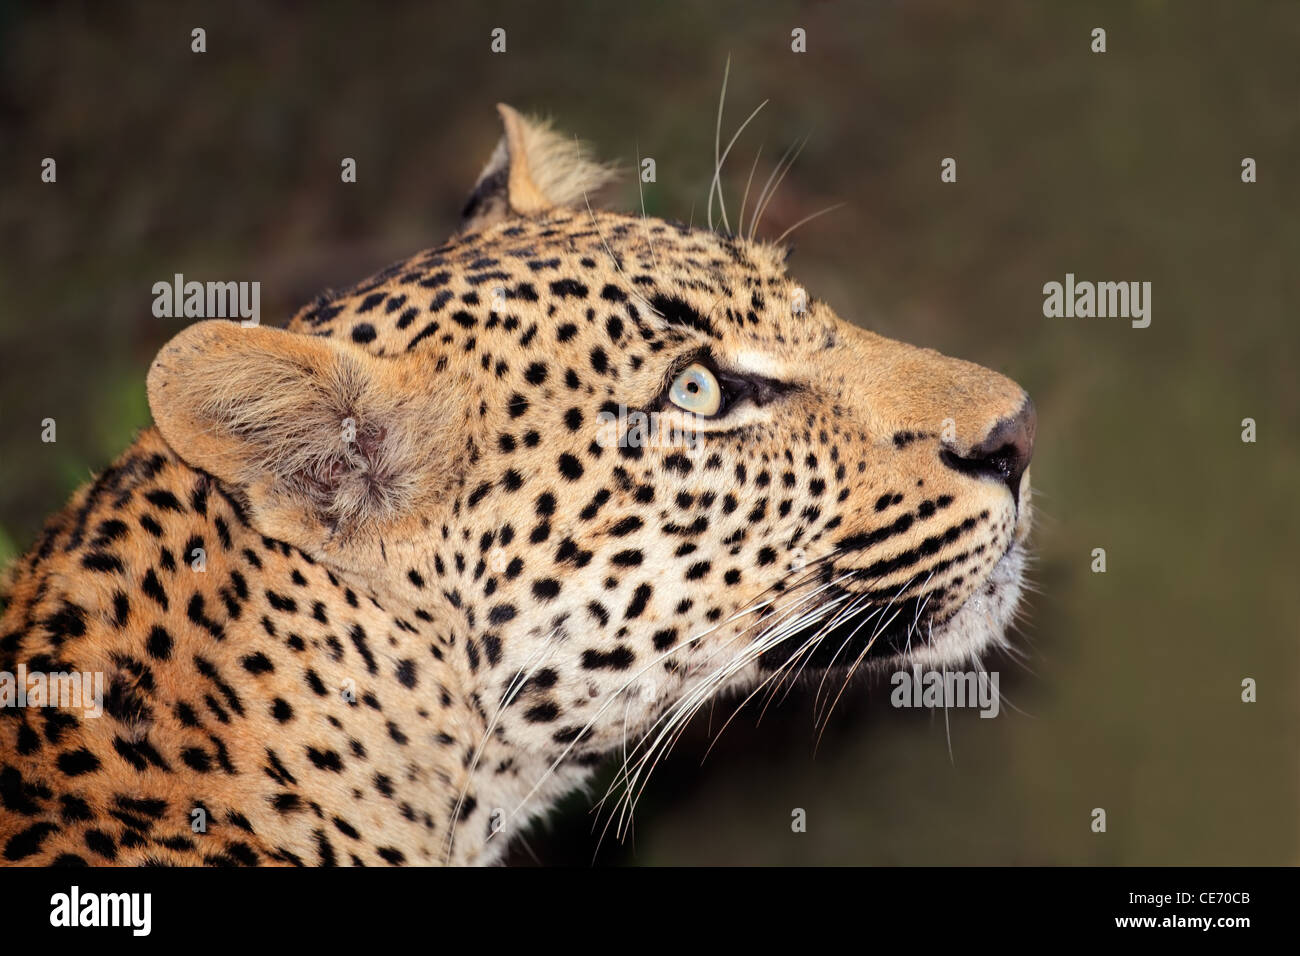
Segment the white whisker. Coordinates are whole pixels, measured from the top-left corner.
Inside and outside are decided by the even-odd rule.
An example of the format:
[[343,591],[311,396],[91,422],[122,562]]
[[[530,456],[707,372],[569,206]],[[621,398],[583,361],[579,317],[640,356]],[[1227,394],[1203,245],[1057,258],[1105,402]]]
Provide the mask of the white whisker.
[[825,214],[838,209],[846,205],[846,203],[842,202],[824,208],[819,211],[809,215],[800,220],[788,228],[779,236],[773,242],[778,245],[793,231],[803,225]]

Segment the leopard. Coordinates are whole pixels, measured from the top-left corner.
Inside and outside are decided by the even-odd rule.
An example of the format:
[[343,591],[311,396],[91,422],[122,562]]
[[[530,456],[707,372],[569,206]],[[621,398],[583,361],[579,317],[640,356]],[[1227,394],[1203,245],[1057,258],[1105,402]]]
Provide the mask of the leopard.
[[[10,679],[0,712],[0,859],[21,866],[481,865],[501,862],[511,841],[620,753],[627,793],[642,787],[656,760],[706,702],[815,679],[833,686],[893,667],[974,667],[1005,646],[1025,587],[1036,411],[1024,388],[994,370],[879,335],[840,316],[787,273],[789,246],[734,231],[600,208],[589,200],[616,172],[550,123],[498,105],[502,132],[448,241],[302,306],[283,327],[211,318],[183,327],[156,355],[145,380],[152,425],[54,515],[5,577],[0,669]],[[79,674],[97,689],[90,703],[47,690]],[[51,677],[19,707],[14,674]]]

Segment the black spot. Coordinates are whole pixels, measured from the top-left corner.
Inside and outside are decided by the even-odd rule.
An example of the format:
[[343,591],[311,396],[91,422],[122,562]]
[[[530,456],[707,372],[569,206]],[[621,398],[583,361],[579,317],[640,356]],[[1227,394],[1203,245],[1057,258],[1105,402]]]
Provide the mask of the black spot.
[[705,576],[709,571],[711,567],[711,563],[707,561],[700,561],[689,566],[685,574],[686,580],[696,580]]
[[102,551],[90,551],[83,555],[81,565],[88,570],[103,573],[119,573],[124,569],[121,560],[114,554]]
[[621,644],[608,653],[591,650],[584,651],[581,664],[585,669],[592,670],[600,669],[627,670],[635,661],[635,656],[629,648]]
[[42,822],[33,825],[11,837],[6,844],[4,852],[5,859],[11,861],[21,860],[38,852],[44,841],[50,834],[58,829],[57,825],[49,822]]
[[129,617],[130,607],[129,601],[125,593],[121,591],[116,591],[113,596],[114,612],[114,622],[120,628],[125,626]]
[[242,658],[241,663],[245,670],[253,674],[260,674],[270,672],[274,670],[273,664],[265,653],[259,651]]
[[169,491],[158,489],[147,493],[144,497],[151,503],[160,509],[177,513],[184,513],[184,508],[176,497]]
[[675,471],[684,476],[690,473],[693,469],[693,465],[689,459],[684,454],[677,453],[667,456],[664,460],[664,467],[670,471]]
[[644,523],[642,519],[635,515],[629,515],[618,522],[610,528],[610,533],[615,536],[625,536],[638,530],[642,527]]
[[97,529],[97,538],[93,543],[97,546],[103,546],[121,538],[128,530],[127,525],[119,519],[106,519],[100,523]]
[[273,807],[278,813],[285,814],[301,809],[301,800],[297,794],[290,792],[282,792],[272,797],[271,802]]
[[154,625],[151,630],[147,639],[146,648],[150,656],[158,660],[169,660],[174,643],[172,637],[162,626]]
[[678,297],[659,293],[650,299],[651,306],[668,324],[685,326],[717,338],[718,336],[710,321],[684,301]]
[[65,795],[60,798],[62,819],[66,822],[78,822],[92,819],[92,812],[89,806],[83,799],[69,795]]
[[98,770],[101,764],[99,760],[92,752],[85,748],[61,753],[57,760],[58,767],[66,776],[77,776]]
[[354,624],[350,631],[350,637],[356,649],[363,659],[369,673],[373,675],[378,672],[375,659],[368,645],[365,632],[360,624]]
[[571,297],[584,298],[588,295],[588,287],[574,279],[567,279],[556,280],[550,283],[551,292],[561,298]]
[[373,292],[364,299],[355,311],[359,314],[368,312],[387,298],[387,292]]
[[373,325],[369,323],[361,323],[353,327],[351,334],[352,340],[359,344],[369,343],[375,339],[377,334]]
[[164,611],[169,609],[169,600],[158,579],[154,569],[150,568],[142,580],[142,591],[160,605]]
[[290,613],[295,613],[297,610],[296,602],[291,598],[277,593],[268,589],[266,592],[266,596],[272,608],[278,611]]
[[491,483],[487,482],[483,482],[470,494],[467,500],[467,504],[469,508],[474,508],[491,490]]
[[625,619],[633,619],[639,617],[647,605],[653,591],[652,586],[643,583],[637,587],[625,612]]
[[317,768],[334,772],[342,772],[342,764],[341,759],[337,752],[330,750],[323,751],[309,746],[306,750],[307,757]]
[[[17,734],[17,749],[19,754],[27,756],[37,752],[42,746],[39,734],[24,722],[18,725]],[[17,773],[11,768],[7,768],[0,773],[0,794],[7,794],[8,790],[5,780],[9,772]]]
[[211,772],[211,757],[200,748],[190,747],[182,750],[181,759],[189,767],[201,773]]
[[111,861],[116,860],[117,850],[116,844],[112,837],[98,830],[88,830],[83,837],[88,848],[97,854]]
[[532,584],[532,592],[534,596],[540,599],[547,600],[553,599],[559,593],[561,586],[557,580],[549,578],[535,580]]
[[558,675],[556,671],[551,668],[543,668],[536,673],[527,683],[539,689],[547,689],[554,686],[558,681]]
[[566,453],[560,456],[558,462],[559,470],[563,477],[570,481],[575,481],[581,477],[584,471],[583,467],[576,457],[570,454]]
[[176,704],[174,710],[178,720],[182,726],[194,728],[199,726],[199,721],[197,715],[191,706],[182,700]]
[[494,606],[490,611],[488,617],[490,623],[495,626],[503,624],[508,622],[517,616],[517,610],[514,605],[506,604]]
[[524,719],[531,723],[549,722],[553,721],[559,716],[559,708],[554,702],[546,701],[529,708],[524,714]]

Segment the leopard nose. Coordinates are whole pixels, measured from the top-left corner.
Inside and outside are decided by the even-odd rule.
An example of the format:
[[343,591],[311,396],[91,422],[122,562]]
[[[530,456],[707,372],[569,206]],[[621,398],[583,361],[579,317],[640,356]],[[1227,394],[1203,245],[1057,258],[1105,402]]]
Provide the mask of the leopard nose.
[[1022,406],[1014,415],[997,421],[978,444],[960,452],[951,446],[945,447],[941,455],[945,463],[957,470],[977,475],[986,475],[1004,481],[1018,502],[1021,479],[1029,465],[1033,450],[1036,428],[1036,411],[1032,400],[1026,397]]

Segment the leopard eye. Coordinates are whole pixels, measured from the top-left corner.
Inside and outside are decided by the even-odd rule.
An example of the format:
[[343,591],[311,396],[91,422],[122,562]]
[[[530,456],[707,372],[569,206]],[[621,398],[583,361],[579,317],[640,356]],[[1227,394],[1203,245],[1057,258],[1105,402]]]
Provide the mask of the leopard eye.
[[714,374],[702,364],[694,363],[685,368],[674,380],[669,390],[669,399],[680,408],[703,417],[716,415],[722,406],[722,390],[720,384]]

